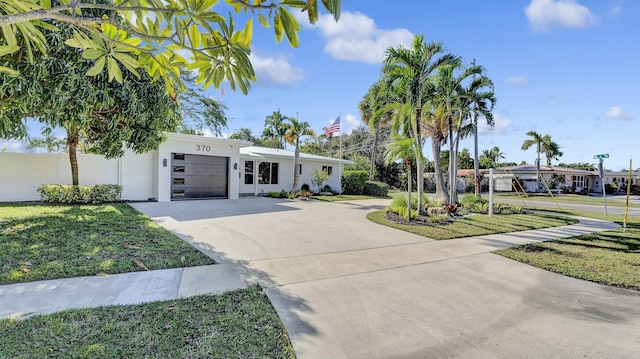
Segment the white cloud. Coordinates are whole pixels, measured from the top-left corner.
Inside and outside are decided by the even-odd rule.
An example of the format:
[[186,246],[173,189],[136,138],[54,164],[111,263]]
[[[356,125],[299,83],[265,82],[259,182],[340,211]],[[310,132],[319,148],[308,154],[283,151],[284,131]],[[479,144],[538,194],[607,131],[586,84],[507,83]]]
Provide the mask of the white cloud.
[[555,28],[585,28],[593,25],[597,23],[597,17],[586,7],[580,4],[575,0],[531,0],[531,2],[525,9],[525,13],[529,21],[531,28],[535,31],[549,31]]
[[256,75],[256,86],[263,86],[267,87],[289,85],[294,83],[303,81],[305,78],[303,70],[300,68],[293,67],[284,57],[263,57],[255,54],[251,54],[250,59]]
[[513,129],[513,123],[511,119],[512,118],[500,116],[498,113],[494,117],[494,126],[490,127],[486,122],[479,118],[478,121],[478,134],[491,134],[502,135],[510,133]]
[[627,121],[631,120],[634,116],[633,114],[629,114],[624,112],[621,106],[612,106],[604,115],[605,118],[618,120],[623,121]]
[[622,12],[622,7],[623,9],[622,2],[623,1],[617,1],[615,5],[610,9],[608,13],[609,17],[614,18],[619,16]]
[[409,30],[402,28],[389,30],[379,29],[373,19],[361,13],[343,12],[339,22],[335,22],[332,15],[321,15],[313,26],[309,23],[305,13],[297,13],[296,17],[304,27],[317,29],[326,41],[324,51],[337,59],[375,64],[381,63],[384,58],[384,52],[388,47],[402,45],[407,47],[411,46],[414,36]]
[[359,118],[352,114],[347,114],[343,116],[341,116],[342,122],[348,125],[348,128],[347,126],[343,126],[343,133],[347,134],[351,134],[352,130],[362,125],[362,123]]
[[17,141],[0,141],[0,152],[6,151],[7,152],[35,152],[32,150],[30,151],[26,150],[26,144],[25,142]]
[[509,77],[504,80],[504,83],[508,85],[524,85],[528,83],[528,81],[527,77],[521,76],[511,76],[513,77]]

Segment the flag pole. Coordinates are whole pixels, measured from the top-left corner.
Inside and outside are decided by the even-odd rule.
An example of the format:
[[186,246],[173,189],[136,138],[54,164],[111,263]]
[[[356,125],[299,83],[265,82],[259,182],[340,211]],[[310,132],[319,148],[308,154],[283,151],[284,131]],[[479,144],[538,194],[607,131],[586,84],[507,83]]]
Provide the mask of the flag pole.
[[[340,121],[340,128],[339,126],[340,134],[340,159],[342,159],[344,158],[342,150],[342,125]],[[338,117],[339,120],[341,117],[341,112]]]

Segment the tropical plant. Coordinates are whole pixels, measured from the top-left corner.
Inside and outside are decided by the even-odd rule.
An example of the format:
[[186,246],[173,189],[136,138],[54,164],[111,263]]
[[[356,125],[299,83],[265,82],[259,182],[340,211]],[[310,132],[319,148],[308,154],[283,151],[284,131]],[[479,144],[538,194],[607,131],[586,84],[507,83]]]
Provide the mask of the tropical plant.
[[240,128],[229,136],[229,139],[245,141],[250,142],[255,142],[256,138],[252,132],[252,130],[248,128]]
[[178,100],[180,105],[179,110],[182,118],[182,122],[178,132],[186,134],[205,135],[209,132],[216,136],[220,136],[223,130],[227,128],[229,121],[225,112],[227,108],[225,105],[216,99],[205,95],[203,90],[195,85],[195,76],[190,71],[182,71],[180,78],[186,86],[184,91],[179,94]]
[[284,124],[287,117],[281,114],[279,109],[270,115],[266,117],[264,123],[265,127],[262,134],[262,139],[272,139],[278,142],[278,148],[284,149],[285,145],[285,139],[284,137],[288,127]]
[[527,132],[527,136],[532,138],[525,140],[522,146],[522,150],[527,150],[535,145],[536,147],[537,158],[536,163],[536,192],[540,192],[540,157],[542,150],[542,144],[544,141],[544,136],[542,136],[538,133],[532,130],[532,131]]
[[297,191],[299,179],[299,173],[298,169],[299,165],[300,143],[300,139],[303,137],[312,137],[317,136],[309,123],[305,121],[300,121],[295,118],[291,117],[286,119],[287,130],[285,133],[284,137],[287,142],[295,147],[294,154],[293,181],[292,192]]
[[52,128],[47,128],[43,133],[43,137],[33,137],[29,138],[26,148],[28,150],[36,148],[45,148],[48,153],[58,152],[62,149],[66,147],[66,140],[52,135]]
[[505,158],[503,153],[500,151],[499,147],[494,146],[489,150],[484,149],[479,158],[480,164],[480,168],[486,169],[491,168],[497,168],[499,165],[499,160]]
[[388,84],[380,80],[373,84],[359,104],[359,108],[362,120],[374,133],[374,140],[372,144],[370,163],[369,176],[370,181],[374,180],[377,149],[381,129],[390,125],[392,118],[392,112],[387,108],[393,97],[390,91]]
[[[68,46],[83,50],[75,52],[77,58],[83,57],[94,61],[95,65],[85,72],[88,76],[96,76],[106,70],[109,80],[124,81],[121,66],[138,77],[138,68],[142,68],[154,79],[164,79],[167,90],[171,93],[180,86],[180,68],[198,71],[197,83],[218,86],[226,80],[233,90],[237,87],[246,94],[250,81],[256,79],[249,58],[253,29],[253,20],[256,16],[263,27],[273,27],[276,41],[280,42],[284,36],[293,47],[298,47],[300,25],[289,9],[294,8],[303,10],[312,24],[317,21],[319,12],[318,0],[269,2],[261,1],[226,0],[236,13],[248,18],[243,28],[236,30],[234,17],[231,13],[225,18],[215,7],[220,5],[215,0],[193,1],[184,0],[166,1],[139,0],[135,1],[115,0],[109,2],[76,0],[69,1],[1,0],[0,5],[0,24],[3,28],[0,47],[0,72],[16,75],[20,70],[3,61],[8,57],[22,57],[33,63],[43,54],[51,53],[51,43],[42,30],[57,30],[60,23],[74,27],[73,37],[65,42]],[[340,15],[341,0],[323,0],[322,4],[337,20]],[[190,60],[183,58],[186,53]]]
[[[410,220],[411,206],[412,178],[411,174],[412,160],[416,154],[414,139],[396,136],[393,142],[388,145],[385,153],[384,160],[386,164],[390,164],[398,160],[403,160],[406,164],[408,179],[408,187],[407,214],[407,219]],[[419,192],[419,201],[418,208],[422,208],[422,198],[420,198],[423,195]]]
[[311,183],[317,188],[319,193],[322,189],[322,185],[330,178],[330,176],[327,171],[320,170],[316,169],[314,169],[311,174],[312,178]]
[[[444,52],[443,43],[425,43],[423,35],[415,35],[412,47],[408,49],[401,46],[397,47],[391,47],[387,49],[382,71],[387,82],[395,94],[396,110],[394,122],[402,121],[404,125],[395,128],[404,128],[404,134],[408,133],[415,143],[414,148],[416,155],[419,202],[422,200],[423,184],[423,106],[428,104],[433,93],[432,76],[442,67],[460,62],[460,58],[449,54],[440,55]],[[440,186],[443,181],[436,181],[436,196],[441,197],[444,192]],[[436,176],[442,176],[439,172],[436,165]],[[434,152],[434,162],[438,161],[436,157]]]
[[546,134],[543,138],[542,147],[542,151],[546,158],[546,162],[547,166],[551,166],[553,159],[557,160],[564,154],[560,150],[561,146],[559,146],[556,142],[552,141],[550,135]]

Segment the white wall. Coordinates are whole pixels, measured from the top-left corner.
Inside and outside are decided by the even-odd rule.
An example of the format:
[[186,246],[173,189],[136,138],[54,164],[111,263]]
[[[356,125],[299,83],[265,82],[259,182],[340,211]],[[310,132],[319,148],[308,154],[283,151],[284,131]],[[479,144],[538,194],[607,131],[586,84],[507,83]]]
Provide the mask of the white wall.
[[[68,154],[64,153],[56,154],[9,153],[0,153],[0,201],[4,202],[11,201],[31,201],[40,199],[37,188],[40,184],[71,184],[71,173]],[[102,156],[96,155],[78,154],[79,184],[84,185],[107,184],[119,184],[120,168],[118,159],[107,160]]]

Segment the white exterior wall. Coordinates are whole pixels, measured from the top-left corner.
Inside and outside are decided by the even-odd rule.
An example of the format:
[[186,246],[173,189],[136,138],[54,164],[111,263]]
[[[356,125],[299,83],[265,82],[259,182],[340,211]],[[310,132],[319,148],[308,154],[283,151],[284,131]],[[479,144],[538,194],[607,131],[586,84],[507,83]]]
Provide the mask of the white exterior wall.
[[[171,165],[172,153],[180,153],[198,155],[225,157],[229,157],[229,167],[228,171],[229,175],[228,188],[229,199],[237,199],[239,196],[239,177],[242,171],[242,167],[239,156],[239,148],[243,146],[242,142],[230,140],[203,137],[190,135],[168,134],[168,140],[161,144],[158,150],[154,165],[157,169],[157,200],[160,202],[167,202],[171,200]],[[166,159],[166,166],[163,164]],[[233,168],[235,163],[236,169]]]
[[[242,156],[241,161],[239,192],[243,194],[252,194],[257,195],[284,190],[288,192],[293,188],[293,159],[286,157],[265,157],[261,158]],[[332,166],[332,176],[323,185],[329,185],[334,191],[341,192],[341,179],[344,164],[335,162],[325,162],[300,158],[302,172],[299,178],[298,189],[305,183],[309,185],[314,193],[319,188],[313,188],[312,175],[314,169],[321,171],[323,166]],[[257,175],[260,162],[275,162],[279,163],[278,184],[259,184]],[[254,184],[244,184],[245,172],[245,161],[254,161]]]
[[122,194],[121,198],[125,200],[140,200],[144,201],[157,196],[157,182],[155,178],[157,171],[157,162],[158,155],[157,151],[153,151],[142,154],[136,154],[128,150],[120,160],[120,170],[121,176],[119,184],[122,186]]
[[[40,199],[37,189],[41,184],[71,184],[71,172],[69,160],[69,155],[65,153],[55,154],[11,153],[0,153],[0,201],[4,202],[15,201],[32,201]],[[84,185],[107,184],[120,184],[120,165],[118,159],[108,160],[98,155],[78,154],[79,184]]]

